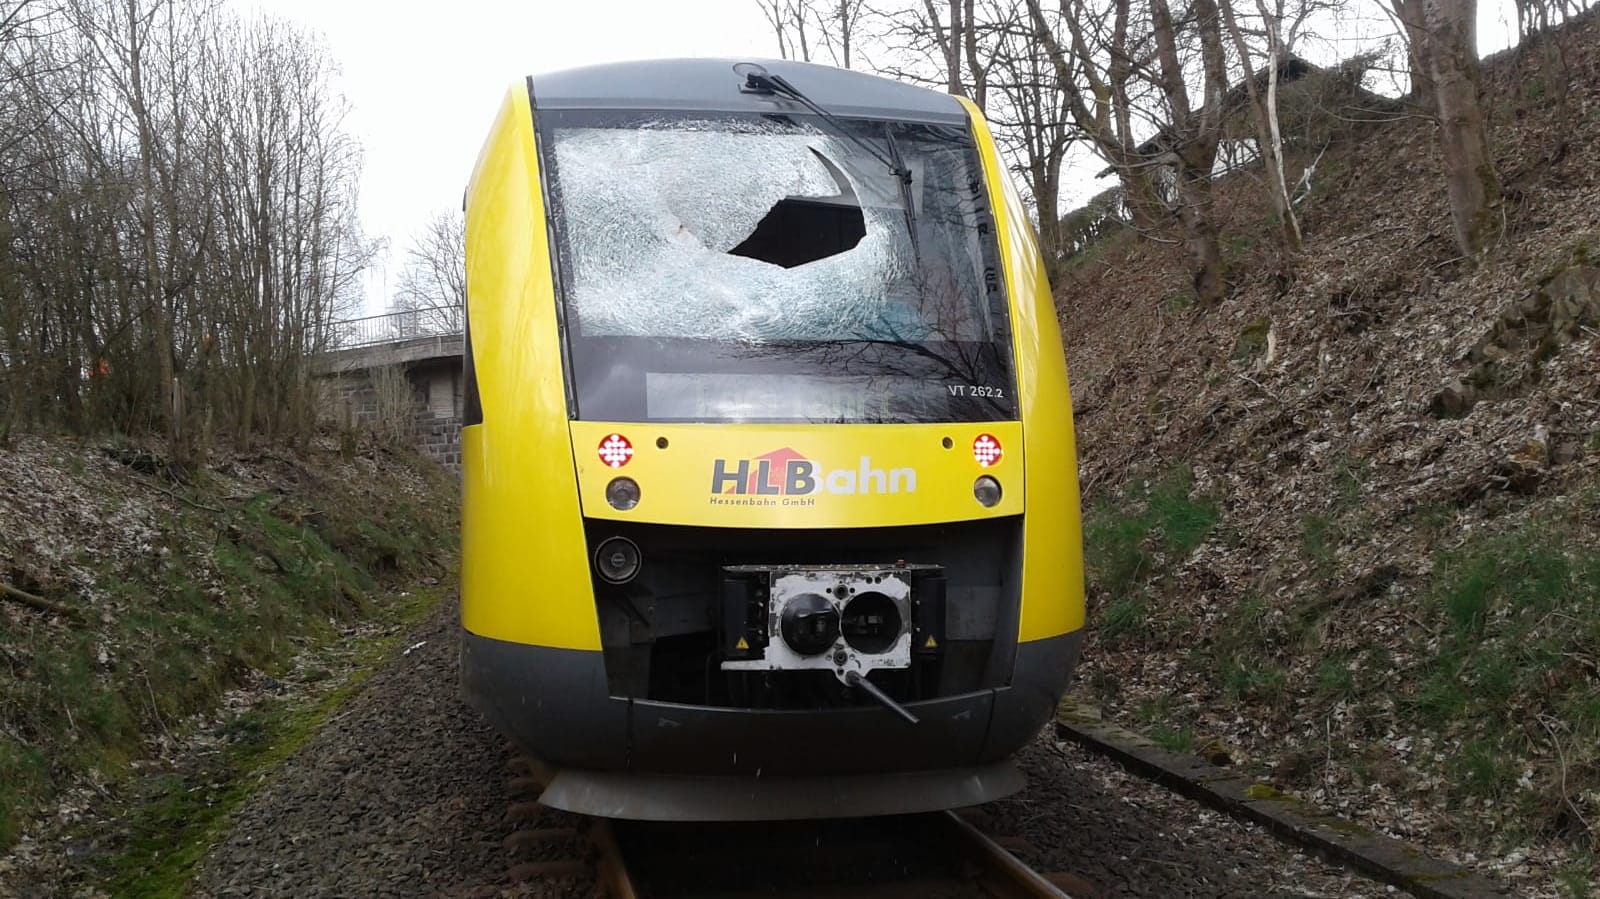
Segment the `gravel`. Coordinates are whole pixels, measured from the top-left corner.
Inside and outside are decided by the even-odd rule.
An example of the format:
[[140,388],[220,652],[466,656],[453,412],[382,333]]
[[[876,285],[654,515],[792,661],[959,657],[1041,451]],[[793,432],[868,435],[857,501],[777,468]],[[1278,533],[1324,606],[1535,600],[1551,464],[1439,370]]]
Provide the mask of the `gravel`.
[[1120,767],[1073,744],[1057,743],[1047,732],[1020,753],[1019,762],[1030,782],[1022,793],[984,808],[980,825],[990,835],[1022,837],[1034,850],[1022,852],[1023,860],[1042,872],[1069,872],[1096,886],[1104,897],[1371,897],[1396,895],[1398,891],[1291,849],[1257,827],[1241,823],[1123,771]]
[[508,804],[505,742],[458,698],[455,603],[444,603],[404,645],[417,647],[394,658],[236,813],[231,831],[211,850],[197,882],[196,895],[204,897],[470,896],[494,885],[510,864],[502,845]]
[[[549,810],[520,825],[508,820],[507,751],[503,740],[459,699],[456,670],[455,607],[447,603],[406,644],[425,643],[395,658],[237,812],[230,832],[210,852],[196,885],[201,898],[291,896],[456,897],[585,895],[590,884],[540,880],[513,886],[506,872],[517,859],[501,843],[515,827],[571,826],[572,820]],[[1253,827],[1242,825],[1122,772],[1112,764],[1043,735],[1020,756],[1031,785],[1024,793],[978,810],[974,821],[996,836],[1021,838],[1023,859],[1043,871],[1071,873],[1089,881],[1102,897],[1377,896],[1393,892],[1294,852]]]

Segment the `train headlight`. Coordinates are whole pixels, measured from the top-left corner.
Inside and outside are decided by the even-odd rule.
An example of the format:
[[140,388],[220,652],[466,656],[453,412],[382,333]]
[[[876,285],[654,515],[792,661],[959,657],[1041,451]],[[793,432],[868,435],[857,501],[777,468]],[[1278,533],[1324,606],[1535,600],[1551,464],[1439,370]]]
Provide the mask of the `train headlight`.
[[640,499],[640,489],[636,482],[629,478],[621,477],[613,479],[607,486],[605,493],[607,501],[613,508],[622,511],[630,510],[636,506]]
[[624,584],[633,579],[638,573],[641,566],[641,556],[639,548],[630,540],[620,537],[611,537],[601,542],[596,551],[594,561],[596,571],[602,579],[611,584]]
[[974,495],[978,502],[985,507],[993,507],[1000,502],[1002,495],[1002,489],[998,480],[991,476],[985,475],[976,479],[974,486]]

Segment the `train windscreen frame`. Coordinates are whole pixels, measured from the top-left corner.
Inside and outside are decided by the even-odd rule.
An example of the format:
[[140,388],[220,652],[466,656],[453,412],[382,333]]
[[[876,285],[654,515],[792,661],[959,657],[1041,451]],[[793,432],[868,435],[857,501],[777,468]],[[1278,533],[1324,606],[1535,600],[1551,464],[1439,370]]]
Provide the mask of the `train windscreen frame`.
[[551,110],[536,117],[558,272],[571,414],[579,419],[627,422],[907,423],[1012,420],[1017,416],[1009,311],[986,183],[971,128],[912,122],[789,115],[607,110]]

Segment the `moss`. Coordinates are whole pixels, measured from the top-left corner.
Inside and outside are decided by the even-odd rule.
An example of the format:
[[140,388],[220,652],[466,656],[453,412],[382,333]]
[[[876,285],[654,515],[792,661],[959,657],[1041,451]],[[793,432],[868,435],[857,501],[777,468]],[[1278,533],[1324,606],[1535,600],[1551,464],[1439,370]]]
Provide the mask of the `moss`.
[[[148,552],[116,565],[84,555],[74,563],[93,574],[105,607],[119,610],[93,625],[64,632],[46,624],[0,635],[0,657],[14,675],[0,684],[0,852],[12,845],[29,815],[88,772],[114,781],[143,750],[145,735],[171,730],[192,714],[210,708],[250,670],[279,674],[298,651],[334,638],[334,622],[394,613],[371,598],[386,588],[439,580],[454,562],[457,485],[441,476],[433,483],[437,503],[391,499],[380,492],[389,481],[380,472],[375,485],[315,485],[304,494],[264,492],[241,501],[229,499],[223,486],[200,480],[184,489],[193,503],[165,519]],[[319,510],[296,506],[314,500]],[[350,535],[343,543],[329,535]]]
[[1254,783],[1247,787],[1244,792],[1246,799],[1254,801],[1279,800],[1286,800],[1292,798],[1268,784],[1262,783]]
[[1259,318],[1251,321],[1241,330],[1230,356],[1233,361],[1242,361],[1251,359],[1265,352],[1272,323],[1267,318]]
[[380,619],[391,626],[384,635],[357,638],[350,644],[347,661],[352,673],[341,683],[308,698],[271,700],[229,722],[223,731],[228,745],[205,769],[186,779],[171,774],[149,782],[143,802],[127,823],[127,844],[104,863],[105,888],[111,895],[144,899],[185,896],[208,847],[224,833],[230,815],[264,779],[262,775],[294,754],[319,730],[322,724],[363,686],[383,660],[393,654],[406,634],[404,626],[420,619],[438,603],[442,590],[417,592],[386,608]]

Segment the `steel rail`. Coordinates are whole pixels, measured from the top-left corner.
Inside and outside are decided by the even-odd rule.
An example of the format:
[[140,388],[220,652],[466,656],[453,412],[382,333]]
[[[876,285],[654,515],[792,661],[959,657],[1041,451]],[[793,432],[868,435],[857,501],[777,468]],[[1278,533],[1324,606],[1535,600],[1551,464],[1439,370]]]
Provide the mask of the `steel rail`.
[[597,880],[610,899],[638,899],[638,893],[629,870],[623,857],[608,819],[596,818],[591,825],[588,836],[590,844],[597,853],[596,863]]
[[940,814],[957,848],[983,869],[995,876],[991,879],[986,879],[981,886],[997,899],[1074,899],[1070,895],[1030,867],[964,819],[956,811],[945,811]]

